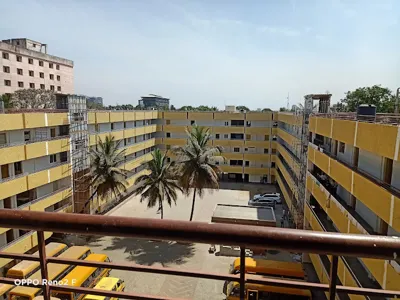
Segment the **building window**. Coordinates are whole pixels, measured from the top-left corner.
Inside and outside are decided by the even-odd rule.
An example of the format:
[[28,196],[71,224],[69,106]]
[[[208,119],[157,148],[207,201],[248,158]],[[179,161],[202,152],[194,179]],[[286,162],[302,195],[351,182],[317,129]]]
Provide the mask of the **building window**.
[[272,149],[272,154],[276,154],[276,149]]
[[57,89],[57,91],[61,91],[61,86],[58,86]]
[[51,156],[50,154],[50,163],[54,163],[58,161],[57,160],[56,154],[52,154]]
[[17,68],[17,74],[19,75],[23,75],[23,69]]
[[275,162],[271,162],[271,168],[275,168],[275,164],[277,164]]
[[246,140],[250,140],[251,139],[251,135],[250,134],[246,134]]
[[66,151],[64,152],[60,152],[60,162],[67,162],[68,158],[68,155]]
[[16,58],[17,62],[22,62],[22,56],[17,55]]
[[215,137],[217,139],[221,138],[220,137],[220,134],[216,134]]
[[247,152],[248,150],[248,148],[245,148],[244,151]]
[[30,85],[30,88],[34,89],[35,88],[35,84],[33,83],[28,84]]
[[53,68],[53,63],[49,63],[49,68]]
[[54,128],[52,128],[50,129],[51,137],[52,138],[56,137],[56,129]]
[[32,44],[34,49],[35,47],[36,49],[36,44],[35,43]]
[[50,90],[53,91],[55,90],[54,85],[50,85]]
[[22,173],[22,163],[20,162],[16,162],[14,163],[14,167],[15,175],[23,174]]
[[240,148],[236,147],[234,147],[234,152],[240,152]]
[[57,81],[60,81],[60,75],[57,75]]
[[60,126],[59,127],[59,135],[62,136],[69,135],[69,126],[67,125],[62,125]]
[[3,66],[3,72],[6,73],[10,73],[10,67],[8,66]]
[[228,134],[224,134],[224,139],[228,139],[229,137],[229,135]]
[[44,62],[43,61],[39,61],[39,66],[43,67],[44,66]]
[[56,67],[57,70],[60,70],[60,65],[57,64]]
[[251,127],[251,121],[246,121],[246,125],[247,127]]
[[7,86],[11,86],[11,81],[9,80],[4,80],[4,85]]
[[265,141],[268,141],[269,139],[269,135],[265,135],[264,138]]
[[24,131],[24,140],[25,142],[29,142],[31,138],[30,131]]
[[249,167],[249,161],[245,161],[245,166],[248,167]]
[[9,53],[3,52],[2,55],[3,59],[9,59]]
[[229,126],[229,122],[226,121],[224,124],[225,126]]
[[171,136],[171,135],[168,131],[166,134],[167,139],[168,138],[172,137]]
[[45,85],[44,84],[40,84],[40,89],[44,89],[43,90],[45,89]]
[[166,120],[166,125],[170,125],[170,120]]
[[111,130],[114,130],[115,128],[114,123],[111,123]]
[[44,73],[42,72],[39,73],[40,77],[40,78],[44,78]]
[[4,145],[8,143],[7,142],[6,133],[0,133],[0,145]]
[[264,148],[264,154],[268,154],[268,149],[266,148]]
[[33,70],[29,70],[29,76],[34,77],[34,71]]
[[344,153],[345,151],[345,143],[341,142],[339,144],[339,151],[340,153]]
[[29,58],[28,61],[29,64],[33,64],[33,59],[31,58]]
[[23,88],[24,87],[24,83],[22,82],[18,82],[18,86],[19,88]]
[[191,120],[191,125],[195,125],[197,123],[193,120]]
[[50,80],[54,80],[54,74],[49,74]]

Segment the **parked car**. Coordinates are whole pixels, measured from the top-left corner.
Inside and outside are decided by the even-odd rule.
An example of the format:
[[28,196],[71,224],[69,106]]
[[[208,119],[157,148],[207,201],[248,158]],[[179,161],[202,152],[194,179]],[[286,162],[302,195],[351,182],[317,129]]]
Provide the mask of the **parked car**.
[[276,201],[273,199],[265,198],[261,197],[263,198],[253,199],[249,200],[248,205],[251,206],[266,206],[270,207],[275,208]]
[[262,199],[260,198],[267,199],[271,199],[275,201],[275,203],[280,204],[281,202],[281,198],[279,193],[266,193],[262,194],[258,194],[253,197],[253,200]]

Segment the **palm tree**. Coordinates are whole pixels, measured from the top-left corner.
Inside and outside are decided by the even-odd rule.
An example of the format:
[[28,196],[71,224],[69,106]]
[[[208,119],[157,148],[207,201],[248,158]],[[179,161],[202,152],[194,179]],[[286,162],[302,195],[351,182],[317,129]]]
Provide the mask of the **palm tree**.
[[133,193],[136,195],[141,195],[140,202],[147,200],[147,206],[150,208],[158,204],[161,215],[161,219],[163,219],[163,202],[166,201],[171,208],[172,202],[176,204],[177,196],[176,190],[183,191],[178,182],[179,175],[174,168],[171,163],[167,163],[166,154],[164,154],[158,149],[155,150],[152,154],[153,159],[147,162],[147,169],[151,171],[151,173],[142,175],[137,178],[135,182],[135,189]]
[[115,138],[107,136],[103,142],[100,138],[97,148],[91,148],[89,151],[90,165],[91,163],[90,169],[86,183],[93,188],[93,192],[91,196],[84,205],[83,210],[86,206],[97,193],[98,197],[104,198],[113,194],[117,197],[126,191],[128,184],[126,179],[128,171],[119,167],[124,161],[125,150],[119,150],[118,148],[122,140],[115,142]]
[[177,156],[177,160],[176,164],[179,169],[180,177],[180,183],[184,191],[188,194],[191,188],[193,189],[192,207],[191,211],[190,220],[191,222],[193,218],[196,196],[197,193],[201,198],[205,188],[218,189],[219,185],[218,181],[221,171],[217,164],[220,161],[224,161],[224,159],[221,155],[222,151],[222,147],[216,146],[218,147],[209,146],[208,143],[210,141],[211,135],[208,128],[193,126],[190,131],[186,130],[188,137],[188,143],[184,146],[179,146],[174,148],[174,151]]

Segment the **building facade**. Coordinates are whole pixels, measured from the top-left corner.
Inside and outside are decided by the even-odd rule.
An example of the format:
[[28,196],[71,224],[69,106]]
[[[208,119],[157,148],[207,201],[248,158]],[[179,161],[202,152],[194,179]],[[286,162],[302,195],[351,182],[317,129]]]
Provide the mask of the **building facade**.
[[52,90],[57,93],[74,94],[74,82],[73,61],[47,54],[47,45],[27,39],[13,39],[11,40],[4,40],[0,42],[0,95],[5,94],[10,94],[18,90],[31,88],[36,89]]
[[[143,164],[151,159],[151,152],[157,147],[166,151],[177,145],[183,145],[187,142],[185,129],[195,124],[209,128],[212,137],[211,144],[224,147],[225,164],[220,165],[223,172],[222,180],[249,182],[277,183],[290,213],[290,218],[296,227],[310,230],[346,233],[392,235],[400,236],[400,199],[399,126],[380,122],[366,122],[353,119],[343,119],[327,114],[312,114],[305,127],[303,114],[268,112],[184,112],[162,111],[92,111],[84,111],[88,147],[94,147],[107,136],[113,136],[119,143],[120,149],[125,149],[124,168],[129,171],[128,183],[131,190],[137,177],[148,172]],[[88,210],[84,210],[84,202],[74,201],[74,177],[71,164],[78,148],[72,136],[76,113],[77,112],[27,112],[0,114],[0,162],[1,166],[0,197],[0,207],[5,208],[65,212],[83,212],[90,213],[103,212],[111,206],[113,199],[93,199]],[[339,257],[338,279],[342,285],[392,289],[399,290],[400,272],[398,259],[387,260],[362,259]],[[22,253],[37,245],[36,236],[31,233],[5,228],[0,230],[0,251]],[[329,283],[330,258],[323,255],[311,254],[303,256],[303,261],[311,262],[321,283]],[[0,268],[4,268],[10,261],[0,258]],[[362,298],[350,295],[346,298]],[[306,153],[305,161],[301,153]]]
[[101,97],[87,97],[87,102],[88,106],[90,104],[100,105],[103,106],[103,98]]
[[143,96],[142,95],[141,100],[138,101],[139,106],[140,106],[145,109],[160,109],[169,108],[169,101],[170,99],[162,97],[162,96],[151,94],[147,95],[149,96]]

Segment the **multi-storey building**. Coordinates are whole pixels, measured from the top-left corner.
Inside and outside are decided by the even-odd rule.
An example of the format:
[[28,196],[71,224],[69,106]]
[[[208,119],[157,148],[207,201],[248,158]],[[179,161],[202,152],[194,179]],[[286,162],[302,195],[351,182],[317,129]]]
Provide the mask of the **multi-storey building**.
[[9,40],[4,40],[0,42],[0,50],[1,54],[0,61],[0,94],[10,94],[21,89],[40,89],[51,90],[58,93],[73,94],[74,90],[74,84],[73,61],[47,54],[47,45],[27,39],[11,39]]
[[149,95],[141,97],[141,100],[138,100],[138,105],[142,107],[144,108],[142,109],[160,109],[169,108],[169,98],[167,98],[157,95],[153,94],[149,94]]

